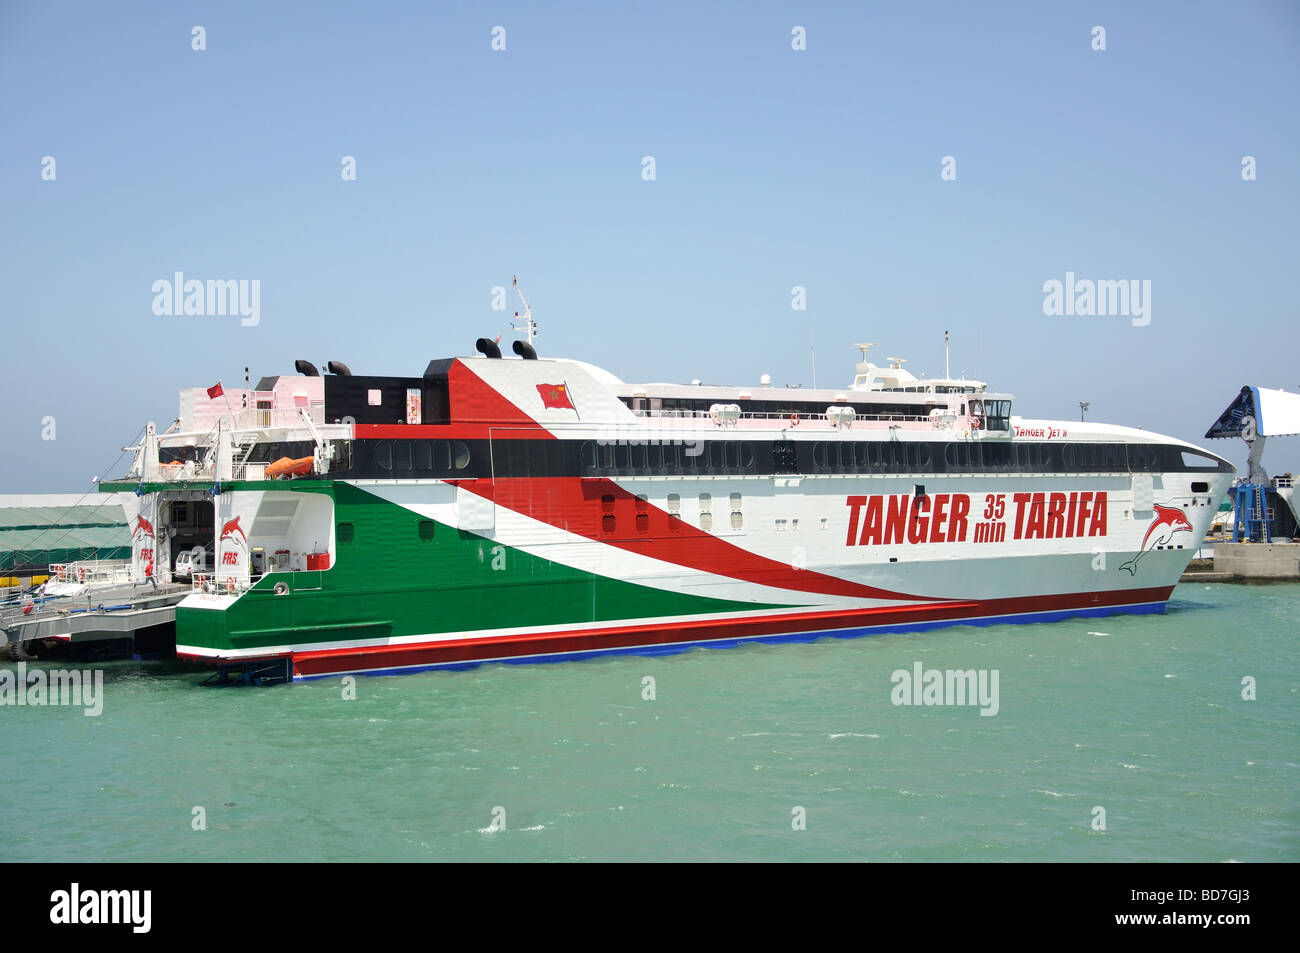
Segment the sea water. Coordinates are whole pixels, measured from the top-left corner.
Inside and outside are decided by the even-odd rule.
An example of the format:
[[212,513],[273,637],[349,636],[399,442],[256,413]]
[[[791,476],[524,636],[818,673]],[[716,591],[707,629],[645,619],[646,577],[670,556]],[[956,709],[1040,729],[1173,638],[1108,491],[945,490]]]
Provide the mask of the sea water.
[[[323,680],[273,688],[200,686],[201,672],[177,664],[117,663],[77,668],[104,672],[101,714],[70,706],[0,706],[0,861],[420,860],[1255,861],[1300,861],[1300,587],[1182,584],[1165,614],[945,629],[916,633],[541,665],[490,665],[469,671]],[[974,674],[997,705],[956,696],[950,672]]]

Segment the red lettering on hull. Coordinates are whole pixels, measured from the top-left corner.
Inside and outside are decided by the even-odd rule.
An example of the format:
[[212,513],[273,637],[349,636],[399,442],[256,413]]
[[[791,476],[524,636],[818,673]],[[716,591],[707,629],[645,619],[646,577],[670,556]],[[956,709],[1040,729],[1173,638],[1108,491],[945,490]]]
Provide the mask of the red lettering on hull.
[[[849,512],[845,546],[866,546],[966,542],[970,525],[971,495],[940,493],[931,495],[847,496]],[[999,543],[1011,540],[1048,540],[1107,535],[1106,493],[1085,491],[1065,492],[1021,492],[1010,495],[1015,515],[1006,513],[1006,494],[985,494],[983,517],[970,540],[974,543]]]
[[885,531],[884,545],[903,542],[907,519],[910,496],[890,496]]

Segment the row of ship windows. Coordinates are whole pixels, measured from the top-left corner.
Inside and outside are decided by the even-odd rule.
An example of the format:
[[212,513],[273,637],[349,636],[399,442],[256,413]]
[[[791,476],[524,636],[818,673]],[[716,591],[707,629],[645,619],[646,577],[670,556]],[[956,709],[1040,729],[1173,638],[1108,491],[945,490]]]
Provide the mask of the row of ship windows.
[[[1152,471],[1160,468],[1160,453],[1156,446],[1094,443],[1067,443],[1054,446],[1043,442],[992,443],[974,442],[931,443],[927,442],[859,441],[851,442],[817,442],[812,445],[812,470],[817,474],[880,471],[929,472],[941,458],[946,471],[1048,470],[1081,471]],[[735,473],[755,473],[756,457],[754,445],[743,441],[711,441],[703,445],[599,444],[588,441],[581,446],[584,472],[725,471]],[[794,460],[784,461],[780,457],[796,455],[794,444],[780,442],[774,446],[778,471],[795,472]]]
[[[742,493],[734,492],[729,495],[727,502],[730,514],[730,526],[732,530],[741,530],[745,527],[742,509]],[[707,531],[713,529],[712,494],[706,492],[698,495],[699,520],[700,528]],[[667,497],[666,508],[671,517],[681,518],[681,496],[677,493],[670,493]]]
[[[700,527],[706,531],[713,527],[712,496],[708,493],[701,493],[698,498]],[[730,525],[733,530],[743,530],[742,493],[731,493],[727,501],[730,508]],[[602,499],[602,529],[606,534],[615,532],[617,524],[613,511],[614,495],[604,495]],[[641,532],[649,532],[648,497],[640,493],[635,500],[636,509],[635,518],[636,528]],[[352,544],[355,540],[355,524],[349,521],[337,523],[337,541],[342,544]],[[421,541],[432,541],[435,536],[435,522],[428,520],[421,520],[417,522],[416,535]],[[680,494],[673,493],[668,495],[666,506],[671,517],[682,519]],[[786,520],[776,520],[777,530],[785,530]],[[792,528],[798,530],[798,520],[794,518]],[[825,529],[826,519],[821,521]]]
[[[700,494],[699,526],[702,530],[711,531],[714,525],[709,494]],[[739,531],[744,529],[744,517],[740,507],[739,494],[732,494],[729,523],[732,530]],[[337,525],[337,540],[340,544],[349,545],[355,541],[355,525],[351,522],[342,522]],[[422,541],[432,541],[435,537],[435,522],[421,519],[416,525],[416,537]],[[796,518],[774,520],[774,526],[777,531],[798,531],[800,521]],[[677,519],[682,519],[679,494],[670,494],[668,500],[669,514]],[[613,534],[617,529],[616,517],[610,512],[602,516],[602,533]],[[649,512],[636,512],[635,525],[638,532],[649,533]],[[820,529],[827,529],[828,520],[824,518],[820,521]]]
[[[336,537],[339,544],[352,544],[355,540],[355,525],[351,522],[341,522],[337,524]],[[417,538],[422,541],[432,541],[435,536],[435,522],[428,520],[421,520],[417,522],[416,533]]]
[[1019,470],[1038,471],[1058,466],[1066,471],[1087,470],[1099,471],[1148,470],[1157,468],[1160,456],[1154,446],[1092,443],[1066,443],[1055,447],[1041,442],[998,443],[958,442],[934,445],[922,442],[815,443],[813,450],[813,461],[816,472],[852,472],[883,469],[922,472],[934,469],[937,449],[941,448],[943,462],[947,471],[988,470]]
[[592,441],[583,442],[581,450],[582,464],[585,471],[610,470],[635,470],[652,472],[664,470],[726,470],[730,472],[747,473],[755,472],[757,462],[754,444],[742,441],[718,441],[666,444],[619,443],[602,445]]
[[[737,491],[728,495],[725,500],[719,500],[720,505],[724,505],[723,514],[727,514],[727,520],[733,532],[744,530],[743,495]],[[711,531],[714,527],[714,502],[712,494],[706,492],[698,494],[698,524],[703,531]],[[638,494],[635,499],[634,525],[638,533],[649,533],[648,497],[644,494]],[[602,500],[603,513],[601,529],[605,535],[616,533],[618,525],[614,510],[614,495],[603,495]],[[666,510],[672,520],[683,520],[681,493],[668,493],[666,500]],[[779,532],[799,530],[799,518],[774,519],[774,529]],[[828,520],[822,517],[819,527],[824,530],[828,525]]]
[[375,464],[379,470],[405,472],[422,471],[427,472],[461,470],[467,469],[471,461],[470,450],[464,442],[457,440],[381,440],[374,443],[373,452]]
[[[807,444],[780,441],[771,445],[770,468],[777,473],[796,473],[806,466],[811,473],[934,472],[1029,471],[1152,472],[1163,469],[1215,469],[1218,462],[1206,457],[1189,460],[1185,451],[1180,458],[1177,448],[1150,444],[955,441],[946,443],[886,441],[813,442],[809,461]],[[582,442],[579,452],[581,474],[759,473],[759,461],[755,443],[734,440],[671,444],[655,444]],[[468,470],[473,460],[469,446],[461,440],[381,440],[373,442],[373,461],[379,471],[445,473]],[[564,458],[550,453],[563,447],[550,444],[547,457],[531,461],[532,467],[548,471],[521,475],[562,475]],[[511,456],[524,448],[509,447],[499,466],[513,468]]]

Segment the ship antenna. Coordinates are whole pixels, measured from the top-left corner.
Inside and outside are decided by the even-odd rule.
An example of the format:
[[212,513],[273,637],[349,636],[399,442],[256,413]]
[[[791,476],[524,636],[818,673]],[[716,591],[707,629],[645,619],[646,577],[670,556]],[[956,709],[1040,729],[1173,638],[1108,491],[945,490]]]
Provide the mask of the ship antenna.
[[[527,341],[530,346],[534,343],[534,338],[539,329],[531,315],[531,309],[517,283],[517,276],[512,276],[512,284],[524,305],[524,326],[511,325],[511,330],[516,332],[523,331],[527,333]],[[519,312],[515,312],[515,318],[520,317]]]
[[949,332],[945,329],[945,379],[950,379],[949,358]]
[[866,364],[868,350],[873,347],[879,347],[878,343],[873,342],[871,343],[856,343],[852,346],[858,347],[862,352],[862,362]]

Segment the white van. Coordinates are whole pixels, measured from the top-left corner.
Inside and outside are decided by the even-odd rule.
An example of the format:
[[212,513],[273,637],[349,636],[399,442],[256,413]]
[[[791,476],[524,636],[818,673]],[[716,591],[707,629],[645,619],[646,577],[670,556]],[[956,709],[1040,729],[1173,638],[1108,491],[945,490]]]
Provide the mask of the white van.
[[212,555],[200,549],[182,552],[178,555],[174,570],[174,576],[180,578],[190,578],[194,573],[211,574],[213,567]]

